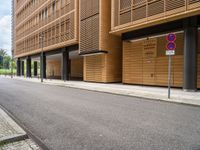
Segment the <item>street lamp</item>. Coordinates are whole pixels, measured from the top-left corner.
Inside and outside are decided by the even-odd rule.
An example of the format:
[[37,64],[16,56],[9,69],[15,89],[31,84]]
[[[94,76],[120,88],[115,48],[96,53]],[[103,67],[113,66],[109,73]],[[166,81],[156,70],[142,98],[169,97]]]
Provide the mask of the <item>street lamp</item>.
[[11,64],[11,78],[13,78],[13,51],[12,49],[12,53]]
[[41,59],[40,66],[40,70],[41,78],[41,82],[43,82],[44,75],[43,72],[43,60],[44,54],[43,49],[44,35],[43,33],[42,33],[39,38],[41,39],[41,48],[42,48],[41,53],[41,57],[40,61]]

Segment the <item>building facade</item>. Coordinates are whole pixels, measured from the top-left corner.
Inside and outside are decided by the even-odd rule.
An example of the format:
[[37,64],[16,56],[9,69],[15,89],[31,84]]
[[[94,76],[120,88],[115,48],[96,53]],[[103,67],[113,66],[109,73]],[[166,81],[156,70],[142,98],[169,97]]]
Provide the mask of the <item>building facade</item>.
[[13,44],[14,56],[17,61],[17,76],[23,75],[28,77],[37,76],[42,76],[45,78],[54,78],[66,80],[83,80],[89,82],[101,82],[105,83],[120,82],[127,84],[147,85],[156,86],[167,86],[168,80],[168,58],[165,54],[166,48],[166,40],[165,38],[168,33],[175,33],[177,37],[176,44],[176,55],[172,57],[172,85],[175,87],[180,87],[186,90],[195,90],[200,87],[200,38],[198,38],[200,34],[199,28],[200,24],[200,0],[100,0],[15,0],[13,3]]

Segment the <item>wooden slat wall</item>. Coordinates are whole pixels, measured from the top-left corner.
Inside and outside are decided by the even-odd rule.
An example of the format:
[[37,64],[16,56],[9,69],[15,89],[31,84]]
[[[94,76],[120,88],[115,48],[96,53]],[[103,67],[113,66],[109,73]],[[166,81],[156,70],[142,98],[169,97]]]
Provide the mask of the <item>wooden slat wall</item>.
[[197,85],[199,89],[200,87],[200,29],[198,32],[198,76]]
[[[122,78],[122,53],[121,47],[122,43],[120,37],[119,37],[109,34],[109,32],[111,29],[111,21],[110,23],[111,16],[111,12],[110,10],[111,6],[111,2],[107,0],[102,0],[100,1],[99,14],[99,24],[94,26],[95,28],[99,28],[99,34],[100,35],[96,34],[98,37],[94,40],[98,39],[99,41],[99,45],[98,50],[104,50],[108,52],[108,54],[97,55],[92,56],[84,57],[84,80],[86,81],[99,82],[107,82],[105,83],[112,82],[121,82]],[[87,50],[95,50],[91,48]],[[87,41],[90,42],[92,41]]]
[[155,25],[168,21],[170,21],[191,16],[198,14],[199,14],[200,6],[200,1],[198,0],[112,0],[112,20],[111,18],[112,24],[112,33],[114,33],[120,35],[125,32],[130,31],[137,29],[146,27],[150,25]]
[[123,83],[138,84],[142,84],[143,82],[143,77],[142,70],[143,62],[142,58],[143,50],[143,43],[142,41],[138,41],[138,42],[133,43],[135,44],[128,42],[123,42]]
[[[157,46],[156,47],[156,53],[152,55],[148,55],[148,57],[145,57],[143,53],[144,49],[144,42],[147,40],[143,40],[134,42],[123,42],[123,83],[134,84],[154,85],[163,86],[167,86],[168,76],[168,58],[165,54],[165,47],[166,41],[165,37],[160,37],[156,39]],[[182,87],[183,81],[183,34],[178,34],[177,37],[177,42],[176,40],[177,46],[176,54],[172,59],[172,85],[175,87]],[[151,44],[149,48],[152,48],[153,45]],[[153,48],[152,51],[153,53]]]
[[[36,6],[26,8],[26,15],[25,19],[23,14],[22,16],[23,18],[19,18],[15,19],[21,24],[16,24],[16,28],[15,33],[16,31],[15,44],[16,48],[14,52],[15,57],[20,57],[35,54],[41,52],[41,40],[39,37],[43,32],[44,36],[44,51],[48,51],[76,44],[78,43],[78,6],[78,0],[68,0],[63,3],[63,0],[59,0],[55,1],[43,1],[40,5],[36,7],[38,9],[32,9]],[[47,15],[42,19],[41,15],[46,11],[48,11]],[[53,14],[52,7],[55,2],[56,10]]]
[[106,65],[105,62],[105,55],[97,55],[95,56],[90,56],[84,57],[84,81],[97,82],[106,82],[105,77],[105,73],[106,75],[105,70],[106,72],[105,65]]
[[111,29],[111,21],[110,23],[111,17],[111,12],[110,10],[111,6],[111,2],[107,0],[101,0],[100,9],[100,42],[99,40],[100,45],[99,46],[100,50],[104,50],[108,51],[108,54],[105,55],[106,71],[106,82],[121,82],[122,80],[122,43],[121,38],[113,35],[109,34],[109,32]]
[[99,50],[99,0],[80,0],[80,38],[80,51],[86,51]]

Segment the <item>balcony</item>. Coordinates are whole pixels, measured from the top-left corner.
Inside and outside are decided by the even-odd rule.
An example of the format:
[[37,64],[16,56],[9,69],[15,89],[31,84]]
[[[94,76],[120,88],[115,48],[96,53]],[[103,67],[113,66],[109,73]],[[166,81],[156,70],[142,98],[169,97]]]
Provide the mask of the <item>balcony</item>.
[[144,27],[149,25],[153,25],[161,23],[186,17],[188,16],[200,14],[200,0],[112,0],[112,30],[111,32],[120,34],[124,32],[125,31],[132,30]]

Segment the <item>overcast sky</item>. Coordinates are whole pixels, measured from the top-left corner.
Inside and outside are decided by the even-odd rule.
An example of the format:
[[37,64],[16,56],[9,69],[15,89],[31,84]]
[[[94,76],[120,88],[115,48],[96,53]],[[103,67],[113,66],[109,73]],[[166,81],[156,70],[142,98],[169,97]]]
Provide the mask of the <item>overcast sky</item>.
[[0,48],[6,49],[7,50],[9,55],[11,55],[11,0],[0,0]]

